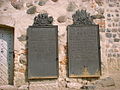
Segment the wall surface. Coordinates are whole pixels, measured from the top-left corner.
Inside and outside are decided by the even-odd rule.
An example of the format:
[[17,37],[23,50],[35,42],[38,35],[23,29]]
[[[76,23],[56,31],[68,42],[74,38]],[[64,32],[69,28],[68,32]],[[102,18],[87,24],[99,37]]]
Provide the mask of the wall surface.
[[[57,87],[77,89],[84,88],[96,88],[96,90],[103,90],[101,89],[109,90],[119,90],[120,88],[120,35],[120,0],[0,0],[0,24],[2,24],[14,27],[15,32],[14,39],[14,50],[15,54],[14,65],[14,86],[18,86],[22,89],[21,90],[29,88],[31,90],[46,90],[49,88],[57,88]],[[71,24],[72,24],[72,13],[73,15],[77,9],[82,9],[87,10],[90,14],[94,16],[94,23],[99,24],[100,32],[100,39],[101,53],[101,57],[102,75],[99,80],[94,80],[94,79],[90,81],[88,80],[83,80],[79,78],[68,78],[67,75],[67,63],[68,61],[66,57],[66,52],[67,44],[66,46],[67,38],[66,27]],[[26,46],[27,40],[26,36],[27,37],[26,33],[28,26],[32,25],[34,17],[38,15],[40,13],[48,13],[49,15],[54,17],[54,20],[53,25],[58,25],[58,30],[59,58],[59,78],[56,80],[41,80],[28,82],[27,79],[27,57],[26,59],[27,53],[27,44]]]

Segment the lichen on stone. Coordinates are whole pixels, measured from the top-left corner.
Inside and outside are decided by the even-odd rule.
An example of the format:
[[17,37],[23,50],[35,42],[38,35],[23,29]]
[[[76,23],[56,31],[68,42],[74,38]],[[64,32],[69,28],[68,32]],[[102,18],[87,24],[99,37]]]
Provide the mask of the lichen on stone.
[[45,5],[48,0],[40,0],[38,3],[38,5],[42,6]]
[[27,11],[27,14],[35,14],[36,10],[36,6],[34,6],[30,7]]

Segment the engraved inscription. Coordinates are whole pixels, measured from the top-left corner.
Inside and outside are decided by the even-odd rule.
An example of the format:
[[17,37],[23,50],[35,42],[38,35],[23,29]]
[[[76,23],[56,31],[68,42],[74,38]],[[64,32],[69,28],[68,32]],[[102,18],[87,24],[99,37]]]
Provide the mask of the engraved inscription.
[[57,27],[39,27],[41,28],[31,27],[33,28],[29,28],[28,33],[28,75],[29,79],[42,78],[57,78]]
[[86,71],[88,68],[88,72],[90,75],[88,76],[93,75],[97,72],[96,71],[100,69],[99,62],[100,64],[99,59],[100,59],[99,54],[99,43],[98,36],[99,38],[98,33],[98,26],[96,25],[92,25],[90,26],[86,26],[76,27],[72,26],[68,27],[68,52],[69,66],[70,70],[69,71],[69,76],[72,75],[77,75],[79,76],[83,74],[83,71],[86,67]]

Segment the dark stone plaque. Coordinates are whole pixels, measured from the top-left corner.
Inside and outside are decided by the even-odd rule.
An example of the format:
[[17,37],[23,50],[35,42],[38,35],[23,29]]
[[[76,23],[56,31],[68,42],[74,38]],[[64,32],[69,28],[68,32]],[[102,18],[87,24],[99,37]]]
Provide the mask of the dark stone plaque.
[[69,26],[68,27],[68,51],[69,67],[69,77],[99,77],[100,75],[100,48],[99,33],[99,29],[98,25],[71,25]]
[[53,20],[53,17],[47,15],[49,14],[45,13],[43,14],[37,14],[39,15],[35,17],[34,20],[33,26],[30,26],[28,29],[28,79],[34,79],[51,78],[57,78],[58,76],[58,53],[57,55],[58,47],[58,38],[57,40],[58,34],[57,35],[58,31],[58,27],[57,26],[53,26],[52,24]]
[[42,27],[29,27],[28,32],[28,78],[31,79],[49,78],[57,78],[58,72],[58,67],[57,69],[58,65],[57,46],[57,26],[42,26],[44,27],[40,26]]

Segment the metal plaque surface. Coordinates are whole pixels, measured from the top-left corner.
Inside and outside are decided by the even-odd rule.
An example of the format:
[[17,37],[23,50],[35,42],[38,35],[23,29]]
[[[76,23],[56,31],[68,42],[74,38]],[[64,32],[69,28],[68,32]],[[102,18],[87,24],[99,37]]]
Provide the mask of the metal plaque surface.
[[42,27],[43,26],[39,27],[29,27],[28,32],[28,77],[29,79],[33,79],[50,78],[57,78],[58,72],[58,60],[57,47],[58,49],[57,44],[58,43],[57,36],[57,26],[46,26]]
[[72,26],[68,26],[68,51],[69,67],[69,77],[99,77],[100,75],[100,48],[99,50],[100,46],[99,35],[99,30],[98,25],[88,25],[74,26],[70,25]]

